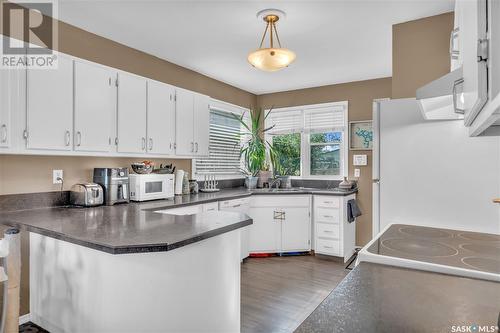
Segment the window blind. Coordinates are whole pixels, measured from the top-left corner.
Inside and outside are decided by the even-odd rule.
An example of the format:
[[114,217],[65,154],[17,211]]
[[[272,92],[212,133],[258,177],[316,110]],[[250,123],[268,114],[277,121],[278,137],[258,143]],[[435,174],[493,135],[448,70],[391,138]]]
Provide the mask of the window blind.
[[266,127],[275,126],[269,131],[269,135],[270,134],[297,133],[302,131],[304,124],[302,110],[288,110],[286,111],[272,111],[266,120]]
[[240,162],[240,135],[241,129],[239,121],[234,118],[230,112],[211,109],[210,114],[209,143],[209,157],[196,159],[196,174],[240,174],[241,163]]
[[341,106],[330,106],[330,107],[307,109],[304,111],[305,115],[305,122],[304,131],[307,133],[313,133],[335,131],[340,131],[345,130],[345,107]]

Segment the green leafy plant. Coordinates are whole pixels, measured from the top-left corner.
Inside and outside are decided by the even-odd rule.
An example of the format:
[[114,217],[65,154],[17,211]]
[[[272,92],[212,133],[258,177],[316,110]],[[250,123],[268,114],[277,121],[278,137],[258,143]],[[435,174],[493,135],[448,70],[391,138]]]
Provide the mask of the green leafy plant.
[[266,128],[264,124],[272,109],[266,112],[263,120],[262,117],[263,112],[261,108],[257,108],[250,111],[250,123],[248,124],[245,120],[245,115],[244,113],[240,115],[232,114],[234,118],[238,120],[241,123],[243,130],[240,134],[240,138],[244,138],[240,149],[240,154],[243,158],[245,163],[245,167],[242,171],[246,173],[247,175],[256,176],[260,170],[264,170],[268,167],[267,152],[272,164],[275,165],[276,155],[272,144],[265,139],[265,133],[271,130],[274,126]]

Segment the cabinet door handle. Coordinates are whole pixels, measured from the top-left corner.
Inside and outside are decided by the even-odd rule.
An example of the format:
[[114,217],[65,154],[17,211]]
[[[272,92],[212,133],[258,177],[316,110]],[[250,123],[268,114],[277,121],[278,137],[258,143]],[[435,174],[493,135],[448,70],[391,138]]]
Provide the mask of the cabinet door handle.
[[458,37],[459,29],[458,27],[453,30],[452,31],[450,35],[449,50],[449,52],[451,59],[458,59],[459,53],[460,53],[459,50],[455,50],[455,44],[454,42],[456,37]]
[[1,142],[4,143],[7,141],[8,134],[7,129],[7,125],[5,124],[4,123],[1,127],[2,133],[2,137]]
[[82,132],[78,131],[76,137],[77,138],[76,142],[76,146],[81,146],[81,133]]
[[236,208],[241,206],[241,204],[237,204],[235,205],[231,206],[234,208]]
[[70,132],[68,129],[65,133],[65,145],[68,146],[70,145]]
[[464,83],[464,79],[457,79],[453,84],[452,91],[452,95],[453,109],[455,113],[460,114],[464,114],[465,110],[457,107],[457,96],[456,91],[457,86],[458,86]]
[[142,150],[145,150],[146,148],[146,138],[144,137],[141,138],[142,146]]
[[198,144],[196,141],[195,145],[196,149],[195,147],[195,152],[198,152]]
[[152,150],[153,148],[153,139],[151,138],[149,138],[149,150]]
[[172,148],[172,144],[171,142],[169,148],[170,146],[170,151]]
[[191,142],[191,152],[194,152],[194,142]]

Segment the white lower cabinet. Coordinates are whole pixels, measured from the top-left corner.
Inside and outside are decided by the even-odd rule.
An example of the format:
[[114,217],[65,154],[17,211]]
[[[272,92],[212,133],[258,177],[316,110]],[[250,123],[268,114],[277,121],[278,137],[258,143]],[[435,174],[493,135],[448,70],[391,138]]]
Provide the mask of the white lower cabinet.
[[355,244],[355,222],[351,223],[347,222],[347,200],[356,198],[354,194],[342,197],[314,195],[313,200],[314,239],[314,247],[315,253],[334,256],[343,257],[345,262],[351,257],[354,252]]
[[292,196],[288,195],[260,195],[252,197],[248,215],[253,219],[253,223],[250,227],[249,240],[249,247],[250,253],[278,253],[285,252],[306,251],[310,251],[310,195],[294,195]]
[[249,253],[266,253],[281,252],[281,221],[275,219],[276,209],[271,207],[250,207],[248,215],[253,219],[253,223],[250,228],[249,239]]
[[[242,213],[247,214],[249,213],[250,203],[250,198],[242,198],[238,199],[219,201],[219,211],[229,211]],[[251,226],[247,226],[240,229],[240,233],[241,237],[240,236],[241,245],[240,249],[241,249],[240,259],[243,260],[249,256],[249,234]]]

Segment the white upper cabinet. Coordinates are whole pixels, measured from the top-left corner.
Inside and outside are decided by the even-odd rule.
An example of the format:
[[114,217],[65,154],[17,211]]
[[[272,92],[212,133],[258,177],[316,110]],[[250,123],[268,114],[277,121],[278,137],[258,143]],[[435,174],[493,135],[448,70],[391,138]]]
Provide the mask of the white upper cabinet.
[[82,61],[75,61],[75,105],[74,149],[78,151],[97,152],[110,152],[112,147],[111,142],[114,135],[113,127],[115,122],[115,109],[116,101],[115,86],[116,72],[111,69],[95,64]]
[[207,156],[209,152],[209,97],[182,89],[176,89],[176,142],[177,146],[176,151],[177,155],[198,156]]
[[194,154],[197,156],[209,156],[209,127],[210,107],[209,103],[210,99],[208,96],[194,93],[194,138],[193,137],[194,144]]
[[72,150],[73,120],[73,60],[66,56],[58,54],[58,65],[56,69],[27,69],[27,83],[26,146],[27,149],[67,150]]
[[194,115],[193,111],[194,105],[194,96],[192,92],[182,89],[176,89],[176,154],[185,156],[194,155],[194,128],[193,124],[194,120]]
[[14,98],[15,94],[13,81],[13,77],[15,74],[15,70],[9,69],[0,69],[0,147],[6,148],[11,146],[11,142],[12,124],[11,119],[11,115],[13,111],[14,105]]
[[477,116],[488,100],[488,89],[487,84],[488,76],[487,59],[487,54],[482,54],[483,50],[487,50],[487,42],[485,42],[487,37],[487,0],[479,0],[475,1],[463,0],[457,0],[457,15],[460,22],[460,56],[463,68],[463,85],[464,117],[465,125],[470,126]]
[[130,74],[120,72],[118,75],[118,93],[117,138],[118,136],[117,148],[118,152],[125,153],[147,153],[146,122],[147,117],[146,108],[147,103],[146,86],[146,79]]
[[175,124],[175,87],[155,81],[149,80],[147,84],[147,125],[148,147],[148,152],[154,154],[162,154],[171,155],[175,154],[175,135],[176,131]]

